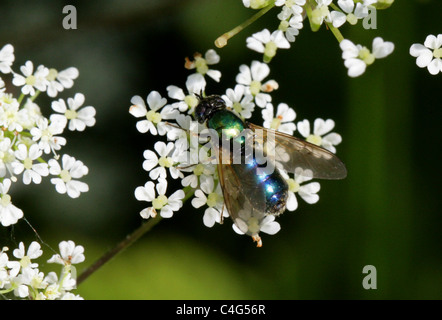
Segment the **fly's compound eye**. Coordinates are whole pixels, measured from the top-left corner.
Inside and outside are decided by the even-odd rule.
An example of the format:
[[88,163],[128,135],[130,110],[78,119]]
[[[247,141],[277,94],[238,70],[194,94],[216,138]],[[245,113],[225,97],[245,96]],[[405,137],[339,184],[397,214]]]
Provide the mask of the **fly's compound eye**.
[[205,103],[199,103],[195,110],[195,114],[197,119],[199,123],[203,124],[206,118],[206,111],[207,109]]

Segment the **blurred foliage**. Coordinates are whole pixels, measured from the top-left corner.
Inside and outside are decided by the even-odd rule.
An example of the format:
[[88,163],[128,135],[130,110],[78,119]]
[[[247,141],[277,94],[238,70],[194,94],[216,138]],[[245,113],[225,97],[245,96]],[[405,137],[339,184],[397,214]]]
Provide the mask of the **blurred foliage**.
[[[88,299],[442,299],[441,200],[439,193],[441,150],[439,141],[441,112],[440,90],[441,78],[418,68],[408,51],[412,43],[423,43],[427,35],[440,33],[441,1],[396,1],[390,9],[378,12],[376,30],[344,27],[342,31],[345,37],[369,47],[374,36],[381,36],[397,45],[393,55],[374,64],[359,79],[348,79],[341,57],[341,51],[334,37],[323,27],[315,34],[305,27],[290,50],[280,51],[271,64],[271,77],[280,83],[280,89],[273,95],[274,103],[286,102],[296,110],[298,119],[333,118],[336,122],[336,130],[344,137],[337,154],[347,163],[349,174],[345,181],[321,182],[320,202],[312,206],[302,203],[296,212],[279,217],[282,229],[276,236],[263,235],[263,248],[257,249],[249,238],[233,233],[230,220],[209,230],[202,224],[202,213],[187,205],[171,219],[165,219],[137,243],[93,275],[79,287],[78,293]],[[8,0],[0,4],[2,15],[1,40],[15,46],[15,70],[28,59],[38,64],[61,69],[74,65],[81,71],[73,89],[61,93],[63,99],[80,91],[86,95],[86,104],[97,108],[97,125],[81,133],[68,134],[64,152],[82,160],[91,170],[85,180],[91,191],[74,200],[56,193],[49,181],[40,185],[12,190],[13,200],[47,243],[55,248],[60,240],[72,240],[85,246],[86,262],[78,267],[79,272],[122,239],[141,223],[138,212],[145,206],[134,199],[134,189],[146,182],[148,175],[142,169],[143,151],[154,143],[154,137],[140,134],[135,129],[136,120],[128,113],[131,96],[145,96],[154,89],[166,96],[166,87],[171,84],[183,87],[187,73],[183,66],[185,57],[214,47],[213,42],[218,36],[247,19],[253,12],[244,8],[240,0],[158,0],[66,1],[56,0],[26,1]],[[276,13],[272,12],[231,40],[226,48],[217,51],[222,57],[217,69],[224,73],[220,84],[208,84],[208,93],[220,93],[233,86],[239,66],[261,57],[245,47],[246,36],[265,27],[277,28]],[[23,220],[11,230],[0,233],[0,242],[19,242],[31,230]],[[62,29],[62,8],[68,4],[76,5],[78,15],[78,30]],[[377,290],[364,290],[362,269],[366,264],[377,267]],[[42,107],[44,99],[41,94],[37,101]],[[51,112],[48,104],[44,112]]]

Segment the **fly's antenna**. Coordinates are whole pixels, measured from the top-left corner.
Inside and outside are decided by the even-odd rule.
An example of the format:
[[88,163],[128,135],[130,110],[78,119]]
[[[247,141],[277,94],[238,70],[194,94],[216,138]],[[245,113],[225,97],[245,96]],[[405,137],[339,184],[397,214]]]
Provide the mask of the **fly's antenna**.
[[195,93],[195,96],[201,101],[203,98],[204,100],[203,91],[202,89],[199,94],[197,93]]

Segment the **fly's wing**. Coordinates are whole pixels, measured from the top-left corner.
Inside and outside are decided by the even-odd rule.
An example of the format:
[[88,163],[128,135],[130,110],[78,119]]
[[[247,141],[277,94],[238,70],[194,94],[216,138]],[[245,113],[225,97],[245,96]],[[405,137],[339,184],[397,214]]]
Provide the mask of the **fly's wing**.
[[284,169],[289,172],[294,173],[296,168],[308,169],[312,171],[312,177],[320,179],[342,179],[346,177],[347,173],[345,165],[336,155],[329,151],[318,146],[284,133],[268,129],[249,123],[248,127],[255,132],[255,145],[260,145],[266,152],[266,156],[274,159],[277,163],[281,164]]
[[[249,228],[250,219],[253,217],[259,220],[264,219],[266,205],[264,191],[261,184],[257,184],[252,170],[248,170],[244,164],[230,164],[219,161],[218,168],[219,180],[223,191],[224,201],[230,216],[235,224],[243,233],[253,236],[253,228]],[[218,160],[223,158],[219,154]]]

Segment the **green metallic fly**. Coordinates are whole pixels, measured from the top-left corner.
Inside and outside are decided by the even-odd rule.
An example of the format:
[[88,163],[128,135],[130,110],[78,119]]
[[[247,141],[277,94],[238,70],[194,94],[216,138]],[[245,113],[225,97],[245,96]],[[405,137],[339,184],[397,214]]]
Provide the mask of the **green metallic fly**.
[[[340,159],[332,153],[318,146],[292,136],[258,126],[244,121],[226,107],[225,101],[219,95],[212,95],[207,97],[198,96],[200,100],[195,110],[195,116],[199,123],[206,123],[207,127],[217,133],[218,139],[214,139],[217,151],[218,172],[226,207],[234,223],[242,232],[251,236],[261,247],[262,243],[257,231],[249,224],[252,219],[258,223],[269,215],[279,215],[285,211],[288,197],[288,185],[279,170],[283,170],[294,173],[296,168],[308,169],[311,174],[311,178],[326,179],[342,179],[346,177],[347,173],[346,167]],[[235,149],[241,161],[234,161]]]

